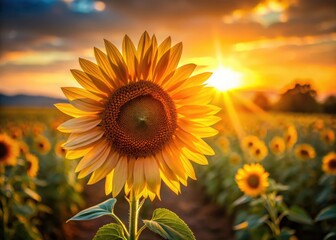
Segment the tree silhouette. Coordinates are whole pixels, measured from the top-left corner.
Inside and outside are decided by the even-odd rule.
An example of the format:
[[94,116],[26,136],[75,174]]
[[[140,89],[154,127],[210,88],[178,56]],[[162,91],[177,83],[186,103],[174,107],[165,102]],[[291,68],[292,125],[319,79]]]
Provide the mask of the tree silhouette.
[[336,114],[336,96],[332,95],[328,97],[327,97],[323,104],[323,112],[331,114]]
[[263,93],[259,92],[257,93],[256,93],[253,99],[253,103],[260,107],[262,109],[266,111],[270,109],[270,103],[269,98]]
[[273,106],[274,110],[280,111],[297,112],[306,113],[321,112],[321,108],[320,104],[316,101],[317,92],[313,89],[309,83],[304,84],[296,83],[294,87],[288,90],[282,94],[278,102]]

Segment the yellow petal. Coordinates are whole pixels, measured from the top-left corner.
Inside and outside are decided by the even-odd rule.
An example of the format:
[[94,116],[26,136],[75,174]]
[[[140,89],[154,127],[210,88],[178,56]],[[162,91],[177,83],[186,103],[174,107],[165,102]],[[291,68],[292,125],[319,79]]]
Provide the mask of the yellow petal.
[[94,145],[94,144],[89,145],[91,146],[85,146],[85,147],[74,150],[67,150],[66,152],[66,156],[64,156],[68,159],[77,159],[84,156],[85,155],[92,150],[92,149]]
[[149,190],[157,194],[159,193],[160,189],[160,176],[159,167],[154,157],[148,157],[144,162],[144,169],[146,180]]
[[104,133],[104,130],[100,127],[99,126],[86,132],[80,133],[72,133],[68,139],[62,146],[64,149],[69,150],[75,150],[75,149],[83,147],[95,142],[100,139],[101,139]]
[[164,75],[168,65],[170,56],[170,50],[168,50],[158,61],[158,62],[155,68],[153,78],[153,82],[158,83],[160,83],[163,75]]
[[89,98],[93,100],[98,101],[98,102],[102,100],[101,98],[84,89],[75,87],[63,87],[61,88],[63,92],[67,99],[68,99],[71,101],[77,99],[85,98]]
[[145,186],[145,179],[144,166],[144,162],[147,161],[143,158],[139,158],[135,161],[134,165],[133,180],[133,185],[134,191],[136,195],[140,194]]
[[120,157],[118,153],[115,151],[111,150],[106,160],[99,168],[94,171],[89,180],[88,184],[93,184],[99,181],[105,177],[111,172],[113,171],[113,170],[116,166]]
[[81,67],[90,79],[95,86],[102,92],[108,94],[106,95],[110,95],[112,91],[112,87],[109,83],[107,78],[106,80],[105,77],[99,67],[95,64],[90,61],[86,60],[87,59],[80,58],[79,61]]
[[196,180],[196,175],[194,169],[192,165],[188,159],[183,156],[185,155],[181,155],[180,158],[180,159],[187,174],[191,179]]
[[179,194],[181,192],[180,187],[180,185],[178,181],[174,181],[169,178],[169,175],[168,177],[165,175],[166,173],[162,171],[160,171],[160,176],[163,181],[175,194]]
[[104,105],[101,103],[91,99],[87,98],[83,98],[79,99],[76,99],[71,101],[71,104],[75,107],[83,111],[88,112],[94,113],[101,112],[104,110]]
[[131,81],[134,81],[135,79],[137,68],[138,61],[136,57],[136,52],[135,47],[133,43],[130,38],[126,35],[125,35],[122,46],[122,50],[125,62],[127,63],[129,76]]
[[174,75],[182,54],[182,43],[178,43],[170,49],[170,57],[168,65],[165,73],[162,77],[160,83],[163,87],[163,84],[167,83],[168,79],[170,83],[170,78]]
[[179,128],[178,128],[175,133],[175,136],[179,138],[183,143],[186,146],[192,151],[202,153],[206,155],[213,155],[215,154],[212,148],[203,140],[199,138],[197,138],[191,134],[186,132]]
[[86,116],[82,117],[71,119],[61,124],[57,129],[62,132],[69,133],[78,133],[87,131],[94,128],[95,127],[101,122],[101,120],[99,116]]
[[173,91],[174,89],[178,89],[183,83],[183,82],[187,80],[193,72],[195,70],[196,66],[195,64],[187,64],[182,66],[177,69],[176,70],[174,74],[170,79],[166,79],[166,80],[167,81],[162,83],[162,87],[168,91]]
[[185,105],[183,106],[182,106],[177,109],[178,113],[179,113],[187,117],[192,118],[207,116],[216,114],[218,112],[221,110],[219,107],[211,105],[200,106],[198,105]]
[[111,89],[115,89],[121,86],[121,84],[115,79],[117,79],[115,74],[112,68],[108,59],[107,55],[99,49],[98,48],[94,48],[94,52],[97,63],[103,74],[107,80],[109,85],[113,88]]
[[60,110],[62,112],[68,115],[76,118],[85,116],[93,114],[89,112],[85,112],[80,110],[76,108],[72,105],[68,103],[58,103],[53,105]]
[[192,161],[201,165],[207,165],[208,163],[208,161],[206,157],[202,154],[196,153],[185,147],[181,149],[183,150],[182,151],[185,157],[186,157]]
[[[75,170],[75,172],[77,172],[81,171],[85,168],[89,167],[91,165],[95,165],[95,163],[99,161],[103,158],[105,162],[110,150],[110,146],[108,142],[104,140],[100,140],[102,141],[97,142],[89,153],[84,156],[78,164]],[[100,166],[102,164],[101,162]]]
[[113,171],[106,176],[105,185],[105,194],[107,195],[111,193],[112,191],[113,179],[114,175],[114,171]]
[[197,136],[201,138],[205,138],[213,136],[217,134],[219,132],[215,129],[210,127],[205,126],[205,125],[194,122],[192,122],[185,118],[181,118],[179,119],[178,120],[178,126],[182,129],[187,132],[190,132]]
[[146,31],[142,34],[142,35],[139,41],[137,51],[137,55],[140,63],[141,62],[142,62],[144,56],[150,46],[151,46],[150,37]]
[[126,157],[121,156],[115,168],[114,173],[114,177],[112,189],[112,193],[113,197],[117,196],[125,184],[125,183],[127,179],[128,161]]
[[107,40],[104,40],[105,44],[105,46],[108,58],[110,62],[110,64],[115,74],[119,81],[123,82],[125,84],[129,83],[128,82],[128,74],[127,67],[124,61],[122,56],[119,51],[112,43]]
[[92,81],[87,75],[85,72],[79,70],[73,69],[72,68],[71,72],[74,77],[80,85],[89,91],[98,96],[102,98],[106,98],[107,96],[107,94],[100,91]]
[[193,76],[188,79],[188,81],[185,81],[183,85],[183,88],[187,88],[190,87],[204,84],[212,74],[211,72],[204,72]]
[[167,144],[162,152],[164,152],[164,154],[162,154],[162,156],[164,160],[167,165],[172,171],[175,174],[180,177],[183,178],[186,176],[182,163],[181,163],[179,158],[180,152],[175,150],[171,144],[168,145]]

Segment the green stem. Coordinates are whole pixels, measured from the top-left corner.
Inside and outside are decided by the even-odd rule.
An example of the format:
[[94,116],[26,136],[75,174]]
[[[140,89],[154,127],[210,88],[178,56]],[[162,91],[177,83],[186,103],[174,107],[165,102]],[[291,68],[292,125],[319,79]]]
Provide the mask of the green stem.
[[129,233],[124,224],[113,212],[111,215],[116,221],[119,225],[121,225],[128,239],[129,236]]
[[139,200],[135,198],[134,194],[135,193],[131,192],[130,200],[129,202],[130,206],[130,210],[129,229],[129,240],[135,240],[137,239],[138,223],[138,219],[139,207],[138,209],[139,204]]

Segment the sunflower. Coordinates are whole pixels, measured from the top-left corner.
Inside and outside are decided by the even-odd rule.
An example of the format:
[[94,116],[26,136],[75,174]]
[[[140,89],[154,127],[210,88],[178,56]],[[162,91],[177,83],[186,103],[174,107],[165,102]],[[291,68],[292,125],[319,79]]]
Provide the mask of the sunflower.
[[256,143],[260,141],[260,140],[257,136],[253,135],[249,135],[249,136],[244,137],[241,143],[242,144],[242,148],[247,150],[252,148]]
[[321,134],[321,139],[324,143],[328,144],[332,144],[335,140],[335,134],[333,130],[331,129],[326,129],[322,131]]
[[17,144],[15,140],[14,140],[6,134],[4,133],[5,134],[0,134],[0,164],[7,165],[12,165],[12,166],[16,165],[17,161],[17,157],[19,156],[19,149]]
[[61,157],[59,158],[64,158],[66,154],[66,150],[61,146],[65,143],[63,142],[58,142],[55,147],[55,152],[56,156]]
[[298,134],[296,129],[295,126],[291,125],[289,126],[288,126],[286,130],[285,135],[284,137],[287,148],[292,148],[295,143],[297,142],[298,138]]
[[276,137],[273,137],[269,144],[270,149],[274,154],[278,155],[282,154],[285,150],[286,147],[285,142],[283,138],[278,136],[274,136]]
[[27,172],[28,176],[32,177],[36,177],[39,169],[39,164],[38,159],[35,155],[28,153],[24,156],[26,157],[27,167]]
[[25,154],[29,152],[29,146],[25,143],[27,142],[21,141],[20,141],[16,144],[18,144],[19,151],[22,156]]
[[336,153],[334,152],[330,152],[330,153],[323,157],[322,164],[322,170],[326,173],[333,175],[336,175]]
[[269,174],[269,173],[265,171],[263,167],[258,163],[254,163],[250,164],[246,164],[241,168],[240,168],[235,176],[235,179],[241,191],[245,193],[247,195],[253,197],[255,197],[265,192],[267,187],[269,186],[268,178]]
[[294,150],[295,156],[299,159],[303,160],[314,159],[316,155],[315,149],[309,144],[299,144],[301,145],[297,145]]
[[182,42],[171,47],[171,37],[167,38],[159,45],[155,36],[151,37],[145,31],[136,47],[127,35],[123,38],[121,54],[111,42],[105,40],[106,53],[94,47],[97,64],[84,59],[79,60],[82,70],[71,70],[74,77],[83,88],[67,87],[62,89],[71,104],[61,103],[55,105],[61,111],[73,117],[58,127],[61,132],[72,133],[63,147],[67,150],[66,158],[73,159],[84,156],[78,164],[75,171],[79,173],[78,177],[82,178],[91,174],[88,184],[93,184],[105,178],[105,193],[115,196],[124,188],[126,196],[131,194],[137,198],[149,196],[152,200],[160,194],[161,179],[177,195],[180,191],[180,183],[187,185],[187,178],[197,179],[191,161],[201,164],[208,164],[205,155],[213,155],[214,151],[202,138],[213,136],[218,132],[210,126],[219,121],[220,117],[214,116],[220,109],[209,104],[212,98],[211,93],[204,83],[211,74],[203,73],[191,76],[197,65],[189,64],[177,67],[182,53]]
[[259,140],[254,143],[253,147],[249,148],[249,151],[250,155],[254,160],[261,161],[268,155],[268,151],[267,147],[263,141]]
[[34,149],[39,153],[43,155],[47,154],[50,150],[51,146],[49,140],[45,137],[40,135],[34,139]]

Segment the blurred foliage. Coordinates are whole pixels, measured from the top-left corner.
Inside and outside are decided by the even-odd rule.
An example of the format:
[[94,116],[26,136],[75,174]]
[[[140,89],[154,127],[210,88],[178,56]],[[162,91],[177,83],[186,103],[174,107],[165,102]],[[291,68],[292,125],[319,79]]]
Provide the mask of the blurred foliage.
[[[20,148],[21,154],[18,160],[18,164],[14,166],[7,166],[2,174],[1,201],[1,215],[6,217],[1,219],[7,219],[2,230],[4,233],[9,234],[7,239],[43,239],[48,240],[61,239],[65,239],[66,233],[63,227],[66,221],[83,206],[82,191],[83,182],[76,180],[75,170],[75,162],[64,160],[65,152],[59,147],[61,143],[65,141],[65,136],[59,133],[56,129],[58,125],[64,121],[65,116],[55,109],[25,108],[2,108],[0,114],[0,132],[6,133],[15,139]],[[39,169],[36,177],[27,176],[22,170],[26,152],[32,154],[38,158]]]
[[[235,226],[248,221],[248,227],[244,230],[236,232],[236,239],[271,239],[270,231],[265,223],[265,213],[267,218],[267,213],[260,203],[259,197],[253,200],[245,197],[236,184],[234,177],[238,170],[246,163],[259,162],[277,183],[289,188],[285,191],[281,191],[277,197],[282,201],[282,208],[277,211],[290,210],[294,211],[289,218],[289,215],[281,221],[281,228],[285,233],[280,239],[287,239],[291,236],[296,236],[300,239],[314,240],[320,239],[336,231],[336,217],[328,217],[322,221],[311,221],[325,211],[329,211],[327,216],[333,216],[335,208],[327,209],[336,204],[336,176],[322,171],[322,160],[327,154],[336,150],[336,144],[335,139],[326,141],[323,136],[326,131],[335,133],[336,127],[336,117],[332,115],[310,114],[286,114],[274,113],[260,117],[251,113],[240,113],[239,119],[243,120],[239,124],[240,129],[234,128],[229,115],[223,113],[222,120],[216,126],[220,133],[208,141],[215,150],[216,154],[209,159],[209,166],[205,168],[198,168],[199,179],[203,184],[207,194],[217,203],[224,208],[229,216],[233,221]],[[255,158],[244,142],[247,135],[256,142],[262,142],[267,146],[268,152],[266,157],[261,160]],[[314,150],[316,154],[313,159],[302,160],[293,149],[303,144],[309,144]],[[276,137],[283,138],[287,144],[284,151],[280,153],[272,150],[270,143]],[[288,131],[297,133],[295,141],[289,144]],[[223,138],[225,138],[228,147],[223,147]],[[236,136],[239,132],[244,134],[240,138]]]

